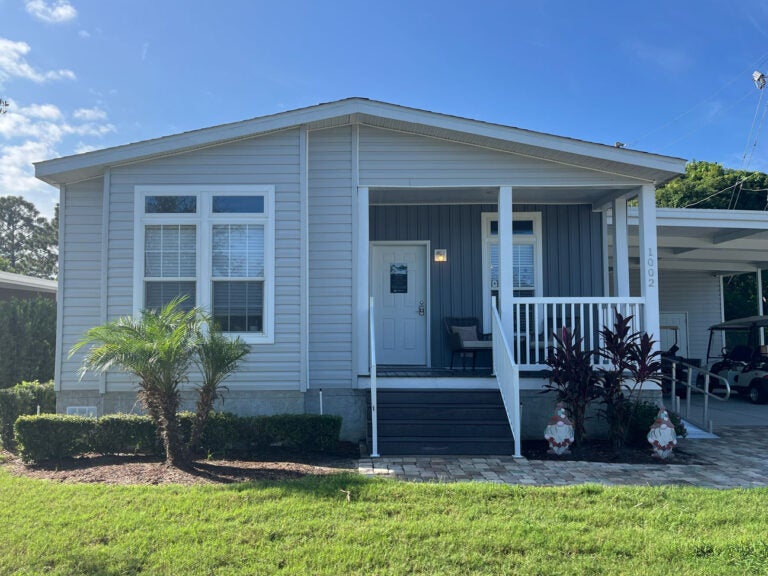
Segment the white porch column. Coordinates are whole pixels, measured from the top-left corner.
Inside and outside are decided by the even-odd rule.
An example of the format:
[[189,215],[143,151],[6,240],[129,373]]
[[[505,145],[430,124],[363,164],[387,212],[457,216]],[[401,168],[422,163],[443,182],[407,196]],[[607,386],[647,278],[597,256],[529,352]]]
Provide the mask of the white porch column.
[[627,197],[621,197],[614,200],[612,204],[614,235],[613,265],[614,273],[614,295],[618,297],[630,297],[629,274],[628,239],[627,220]]
[[356,278],[357,276],[355,299],[355,342],[359,343],[357,347],[357,357],[356,362],[357,374],[369,374],[369,352],[368,348],[369,328],[369,193],[368,187],[357,187],[357,228],[356,251]]
[[512,186],[503,186],[499,188],[498,211],[498,229],[500,269],[499,274],[501,290],[501,319],[504,332],[510,337],[513,333],[513,289],[514,285],[513,268],[513,225]]
[[639,231],[640,253],[641,283],[641,296],[645,299],[644,310],[644,330],[656,340],[655,349],[659,347],[660,330],[659,311],[659,291],[656,212],[655,185],[650,184],[642,186],[638,199],[639,209]]

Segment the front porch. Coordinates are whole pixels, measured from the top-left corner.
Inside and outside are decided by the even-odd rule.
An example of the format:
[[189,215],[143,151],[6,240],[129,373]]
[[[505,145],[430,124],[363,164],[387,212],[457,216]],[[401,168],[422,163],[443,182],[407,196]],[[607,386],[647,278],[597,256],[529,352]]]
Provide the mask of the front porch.
[[[545,369],[546,351],[564,326],[583,337],[587,348],[597,347],[601,327],[612,324],[616,312],[634,317],[633,329],[658,335],[659,316],[653,186],[644,186],[630,190],[577,192],[565,187],[551,190],[553,203],[545,204],[540,190],[515,189],[516,203],[511,203],[512,188],[453,189],[449,191],[360,189],[359,199],[370,203],[360,214],[359,223],[368,223],[358,229],[358,261],[368,272],[357,277],[358,342],[368,340],[368,297],[374,298],[378,364],[447,370],[454,362],[462,369],[474,359],[479,370],[493,368],[488,346],[469,356],[457,359],[448,324],[453,318],[476,328],[479,340],[491,333],[492,298],[498,298],[501,325],[508,340],[514,363],[525,372]],[[631,270],[627,244],[626,203],[635,196],[645,208],[638,228],[643,251],[649,255]],[[368,375],[369,363],[367,345],[357,347],[358,375]],[[580,203],[564,203],[569,190]]]
[[[547,349],[564,327],[581,336],[587,349],[598,347],[602,328],[613,323],[616,313],[633,317],[633,329],[658,334],[659,318],[656,248],[655,198],[653,185],[630,189],[590,191],[554,188],[547,204],[541,190],[514,190],[521,199],[513,204],[513,188],[452,190],[447,195],[435,190],[359,190],[358,264],[368,273],[358,275],[358,332],[369,346],[358,348],[358,386],[371,389],[370,411],[374,453],[378,453],[378,401],[381,393],[402,393],[437,404],[420,407],[424,422],[408,421],[409,430],[427,426],[443,410],[453,417],[439,418],[422,443],[399,436],[399,413],[413,413],[407,399],[383,410],[388,416],[383,429],[398,439],[386,449],[398,451],[419,443],[420,451],[432,449],[436,436],[447,445],[440,450],[463,450],[470,446],[474,435],[480,451],[497,444],[486,434],[477,437],[478,421],[443,404],[450,395],[495,394],[513,436],[512,453],[520,455],[520,438],[526,434],[521,413],[521,372],[526,378],[528,403],[536,408],[528,416],[532,427],[543,422],[552,406],[540,396]],[[626,203],[635,196],[640,208],[639,229],[643,254],[638,275],[640,294],[631,295],[627,239]],[[452,369],[457,331],[469,339],[458,351],[472,356],[473,370]],[[608,249],[608,209],[612,212],[611,233],[615,240],[613,250]],[[580,202],[567,203],[569,191]]]

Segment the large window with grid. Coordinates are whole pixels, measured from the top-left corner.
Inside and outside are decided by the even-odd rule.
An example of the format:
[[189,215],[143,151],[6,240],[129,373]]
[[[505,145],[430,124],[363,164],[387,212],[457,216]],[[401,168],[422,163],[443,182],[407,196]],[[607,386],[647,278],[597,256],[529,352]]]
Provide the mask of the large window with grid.
[[193,188],[187,187],[165,186],[161,187],[138,187],[137,216],[138,229],[136,253],[144,255],[135,264],[137,283],[134,301],[135,309],[162,307],[176,297],[186,296],[185,307],[199,306],[210,312],[223,331],[242,335],[248,342],[273,342],[274,293],[274,202],[272,186],[222,186]]

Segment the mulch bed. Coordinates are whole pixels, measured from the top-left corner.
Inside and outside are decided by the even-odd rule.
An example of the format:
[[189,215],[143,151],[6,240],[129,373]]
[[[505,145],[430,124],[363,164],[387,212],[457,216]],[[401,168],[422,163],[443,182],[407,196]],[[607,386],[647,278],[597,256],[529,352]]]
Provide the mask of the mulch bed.
[[629,446],[617,451],[608,440],[587,440],[581,448],[573,447],[569,455],[556,456],[548,452],[548,446],[545,440],[522,441],[522,455],[530,460],[569,461],[581,461],[628,464],[670,464],[705,465],[710,463],[700,457],[683,449],[679,446],[675,448],[673,457],[665,461],[654,457],[650,446],[637,447]]
[[92,455],[70,459],[61,462],[36,465],[26,465],[14,454],[4,451],[0,455],[3,467],[14,475],[70,483],[135,484],[157,485],[162,484],[194,485],[199,484],[226,484],[253,481],[277,481],[295,479],[310,475],[327,475],[352,470],[355,462],[350,459],[315,458],[311,460],[299,457],[288,459],[270,459],[266,461],[224,460],[196,460],[183,469],[166,466],[162,460],[156,457],[130,456],[108,456]]

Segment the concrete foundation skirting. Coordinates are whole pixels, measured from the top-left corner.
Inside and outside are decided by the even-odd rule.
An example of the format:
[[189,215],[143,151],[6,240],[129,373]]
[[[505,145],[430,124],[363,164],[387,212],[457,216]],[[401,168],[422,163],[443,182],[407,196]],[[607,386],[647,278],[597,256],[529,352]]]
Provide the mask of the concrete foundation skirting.
[[[543,392],[532,390],[521,390],[520,394],[521,406],[521,435],[523,439],[539,439],[543,438],[545,428],[549,419],[554,414],[557,401],[556,394],[552,392]],[[597,400],[592,402],[587,413],[586,429],[588,436],[594,438],[607,437],[608,429],[605,419],[598,416],[602,406]],[[660,404],[662,399],[662,394],[660,390],[639,392],[639,398],[643,401]]]
[[[258,391],[232,391],[224,392],[223,399],[216,401],[215,410],[234,413],[243,416],[255,416],[281,414],[320,414],[319,390],[311,390],[306,392],[257,390]],[[366,435],[366,390],[329,389],[323,391],[323,414],[342,416],[341,439],[357,442]],[[81,391],[57,391],[57,412],[66,413],[68,407],[95,407],[98,415],[114,413],[128,413],[139,414],[143,413],[135,392],[110,392],[102,395],[96,390],[85,390]],[[194,391],[183,391],[180,410],[191,411],[195,409],[196,395]]]
[[[215,410],[230,412],[243,416],[269,415],[290,413],[320,414],[320,389],[311,389],[305,392],[295,391],[228,391],[215,405]],[[341,439],[354,442],[366,438],[368,413],[366,402],[370,392],[362,389],[324,389],[322,393],[322,413],[342,416]],[[101,395],[97,390],[89,391],[57,391],[57,410],[63,414],[70,406],[95,406],[99,415],[111,413],[143,413],[134,392],[111,392]],[[520,390],[522,439],[541,439],[548,419],[553,415],[557,397],[551,392],[544,393],[534,390]],[[607,435],[607,427],[604,420],[598,417],[599,403],[594,401],[588,413],[587,432],[592,438]],[[194,410],[196,395],[193,391],[184,391],[182,395],[181,410]],[[658,404],[661,400],[661,391],[642,392],[643,399]]]

